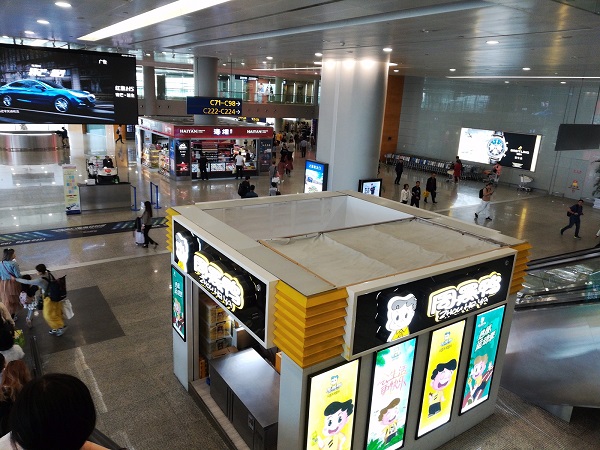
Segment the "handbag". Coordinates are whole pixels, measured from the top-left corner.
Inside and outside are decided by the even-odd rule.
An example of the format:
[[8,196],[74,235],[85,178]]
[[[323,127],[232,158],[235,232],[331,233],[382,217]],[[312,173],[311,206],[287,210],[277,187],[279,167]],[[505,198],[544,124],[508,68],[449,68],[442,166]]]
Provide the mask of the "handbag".
[[274,183],[278,183],[280,182],[280,178],[278,176],[274,176],[271,181]]
[[428,198],[429,196],[429,191],[425,190],[423,196],[424,198]]
[[63,316],[67,319],[71,319],[74,315],[74,314],[70,300],[66,299],[65,299],[61,301],[62,306],[62,310]]

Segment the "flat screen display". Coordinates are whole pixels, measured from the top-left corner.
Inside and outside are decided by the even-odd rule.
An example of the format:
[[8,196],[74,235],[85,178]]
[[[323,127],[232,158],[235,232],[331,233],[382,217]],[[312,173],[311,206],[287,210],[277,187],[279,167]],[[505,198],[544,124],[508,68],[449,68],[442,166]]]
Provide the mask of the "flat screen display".
[[475,328],[472,341],[470,358],[464,392],[461,404],[461,414],[482,403],[487,400],[492,382],[494,367],[499,343],[505,307],[504,305],[476,316]]
[[328,164],[310,160],[306,160],[305,165],[305,180],[304,193],[322,192],[327,190],[327,184]]
[[458,152],[459,158],[469,161],[485,164],[494,164],[498,163],[502,166],[531,171],[535,171],[542,135],[523,134],[494,130],[487,130],[468,128],[462,128],[461,131]]
[[185,284],[184,276],[176,269],[172,267],[171,279],[172,289],[172,325],[178,335],[182,338],[185,343],[186,340],[186,326],[185,303]]
[[600,125],[584,124],[560,124],[559,127],[555,148],[556,151],[571,150],[578,150],[593,149],[597,150],[600,146]]
[[408,403],[412,377],[416,338],[409,340],[380,351],[376,353],[373,377],[373,384],[370,408],[366,449],[395,450],[403,447]]
[[337,449],[349,450],[352,446],[352,438],[354,419],[354,410],[356,402],[356,393],[358,381],[359,360],[354,360],[313,376],[309,378],[309,398],[307,406],[308,412],[306,450]]
[[377,196],[381,196],[382,179],[365,179],[363,180],[359,180],[359,192],[364,194]]
[[4,45],[0,44],[0,123],[79,123],[129,124],[137,122],[136,61],[134,56],[121,54],[50,48]]
[[460,356],[465,325],[464,320],[431,332],[430,348],[420,414],[417,436],[418,438],[442,426],[450,420],[456,381],[456,373],[460,363]]

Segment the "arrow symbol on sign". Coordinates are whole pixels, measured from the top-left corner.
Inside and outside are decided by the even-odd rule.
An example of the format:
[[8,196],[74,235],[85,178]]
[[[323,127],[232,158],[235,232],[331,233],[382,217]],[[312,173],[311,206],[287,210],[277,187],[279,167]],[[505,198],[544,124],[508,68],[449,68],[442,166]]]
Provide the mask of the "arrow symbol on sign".
[[236,110],[236,114],[241,114],[241,110]]
[[238,101],[237,103],[236,101],[236,106],[240,106],[241,103]]

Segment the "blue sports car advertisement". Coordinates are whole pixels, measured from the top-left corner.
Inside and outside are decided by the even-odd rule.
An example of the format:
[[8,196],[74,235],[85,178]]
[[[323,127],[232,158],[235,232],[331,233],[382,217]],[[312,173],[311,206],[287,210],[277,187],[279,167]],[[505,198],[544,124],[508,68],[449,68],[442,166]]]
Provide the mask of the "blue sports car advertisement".
[[4,45],[0,45],[0,123],[135,123],[137,119],[136,58],[130,55],[50,48]]

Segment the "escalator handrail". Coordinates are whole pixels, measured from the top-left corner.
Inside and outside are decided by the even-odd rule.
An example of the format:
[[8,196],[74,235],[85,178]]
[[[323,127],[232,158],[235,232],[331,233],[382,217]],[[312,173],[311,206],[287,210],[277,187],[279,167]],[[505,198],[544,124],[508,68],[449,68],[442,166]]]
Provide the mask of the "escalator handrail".
[[527,265],[527,271],[543,269],[556,265],[563,265],[569,263],[596,258],[600,258],[600,248],[591,248],[552,256],[529,261]]

